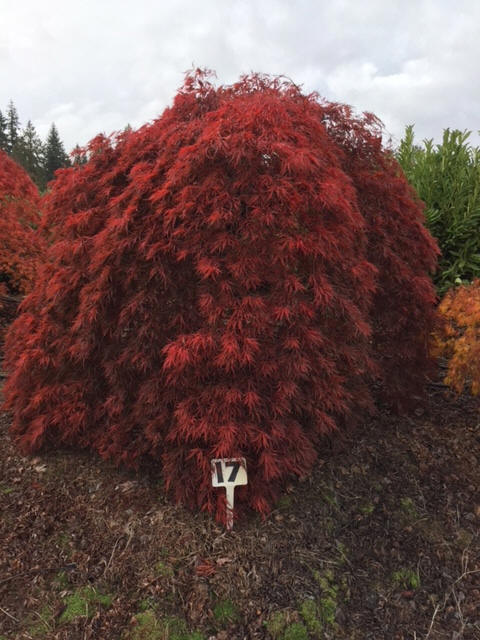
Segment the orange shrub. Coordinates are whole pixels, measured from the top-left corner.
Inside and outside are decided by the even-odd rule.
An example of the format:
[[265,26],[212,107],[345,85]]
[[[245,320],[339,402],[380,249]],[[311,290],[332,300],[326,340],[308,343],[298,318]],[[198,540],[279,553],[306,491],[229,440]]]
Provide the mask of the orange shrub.
[[434,334],[433,347],[434,355],[448,358],[448,368],[445,383],[459,393],[468,388],[474,396],[480,394],[480,280],[476,279],[472,284],[449,290],[439,306],[439,326]]

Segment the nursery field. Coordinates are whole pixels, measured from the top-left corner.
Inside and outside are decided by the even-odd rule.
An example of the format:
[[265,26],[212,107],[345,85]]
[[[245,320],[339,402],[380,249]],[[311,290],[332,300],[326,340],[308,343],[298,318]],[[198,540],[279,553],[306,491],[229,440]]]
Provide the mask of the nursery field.
[[91,454],[63,450],[28,459],[19,457],[8,436],[9,415],[1,415],[0,486],[0,638],[15,639],[179,640],[265,638],[300,640],[307,638],[365,640],[444,640],[480,638],[480,509],[479,474],[480,423],[477,403],[470,396],[454,397],[439,383],[432,383],[425,408],[408,417],[396,417],[386,412],[333,444],[327,443],[312,478],[292,484],[266,521],[254,515],[236,524],[233,533],[226,533],[210,517],[191,513],[168,502],[154,468],[135,474],[114,468]]

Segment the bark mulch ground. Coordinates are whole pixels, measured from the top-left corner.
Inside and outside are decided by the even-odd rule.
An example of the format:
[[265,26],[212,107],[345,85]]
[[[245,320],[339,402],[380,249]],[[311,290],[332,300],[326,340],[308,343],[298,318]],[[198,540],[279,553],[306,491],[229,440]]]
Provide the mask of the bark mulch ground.
[[177,640],[271,638],[282,640],[328,639],[371,640],[429,640],[480,639],[480,417],[478,405],[470,396],[456,398],[433,384],[426,407],[412,416],[397,417],[385,412],[324,453],[313,476],[306,481],[293,483],[265,522],[254,515],[236,524],[234,532],[227,534],[207,516],[189,512],[166,501],[161,484],[153,471],[134,474],[110,466],[87,452],[59,451],[28,459],[19,456],[7,435],[9,416],[0,416],[0,639],[34,639]]

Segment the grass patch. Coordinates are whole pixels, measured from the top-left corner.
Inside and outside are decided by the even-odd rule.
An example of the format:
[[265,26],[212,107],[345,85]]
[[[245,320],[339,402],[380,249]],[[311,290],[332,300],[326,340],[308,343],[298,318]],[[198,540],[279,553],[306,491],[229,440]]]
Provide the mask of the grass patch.
[[304,621],[310,635],[316,638],[320,638],[323,630],[323,626],[320,613],[317,605],[314,600],[308,599],[303,602],[300,607],[300,613]]
[[222,626],[228,625],[238,620],[238,612],[236,607],[231,600],[222,600],[217,603],[213,609],[213,613],[216,621]]
[[98,606],[102,606],[106,608],[110,607],[114,597],[108,595],[104,595],[98,592],[92,587],[83,587],[70,594],[64,599],[65,609],[60,617],[59,621],[61,624],[70,622],[81,617],[91,617],[95,612]]
[[205,636],[201,633],[197,631],[190,632],[185,621],[183,619],[175,617],[170,617],[159,619],[153,610],[150,609],[136,614],[136,626],[123,638],[126,640],[205,640]]
[[306,627],[302,623],[293,623],[287,626],[284,633],[282,640],[309,640],[308,632]]
[[156,606],[154,599],[151,597],[147,597],[139,602],[138,606],[140,612],[144,612],[148,610],[154,610]]
[[155,614],[152,610],[146,610],[139,613],[135,616],[136,620],[136,624],[133,630],[124,637],[129,640],[161,640],[161,635],[162,631],[159,626],[157,618]]
[[266,628],[268,632],[274,640],[280,640],[285,629],[287,625],[287,618],[285,612],[281,611],[272,612],[266,622]]
[[371,502],[367,502],[361,505],[360,504],[359,511],[364,515],[371,515],[373,512],[375,508],[374,504]]
[[174,571],[172,567],[166,563],[162,561],[158,561],[155,565],[154,568],[155,574],[158,576],[168,578],[173,577],[174,573]]
[[60,591],[67,590],[70,585],[67,573],[66,572],[62,570],[55,577],[53,581],[53,583],[54,587]]
[[61,532],[55,537],[55,541],[58,546],[63,550],[68,550],[70,545],[71,537],[70,535],[64,532]]
[[[27,630],[29,635],[33,638],[43,638],[50,632],[51,632],[54,621],[54,616],[52,607],[47,604],[38,612],[36,612],[31,618],[30,616]],[[0,640],[4,637],[0,636]]]
[[392,573],[392,581],[394,585],[400,587],[408,589],[415,589],[419,588],[421,583],[420,578],[418,572],[410,569],[403,568],[399,570]]
[[408,497],[405,497],[400,499],[400,506],[403,514],[412,520],[416,520],[419,516],[412,499]]
[[334,491],[331,487],[327,487],[325,486],[321,491],[321,497],[331,506],[336,509],[338,506],[336,495]]
[[[15,491],[14,487],[7,486],[2,484],[0,484],[0,492],[5,495],[7,495]],[[1,636],[0,635],[0,640],[1,640]]]
[[292,505],[292,500],[291,496],[287,495],[282,495],[278,500],[276,506],[276,508],[282,511],[288,510]]
[[204,640],[204,635],[197,631],[190,632],[185,621],[182,619],[174,617],[169,617],[160,621],[160,626],[163,630],[163,634],[162,639],[169,640]]
[[334,573],[330,570],[327,570],[322,573],[318,571],[313,572],[314,577],[321,589],[322,595],[318,603],[318,617],[322,624],[328,626],[335,626],[335,619],[337,607],[338,592],[339,588],[335,581]]
[[[347,554],[348,549],[340,540],[336,540],[336,547],[339,553],[340,557],[339,561],[338,559],[338,563],[341,567],[342,566],[348,561]],[[317,582],[319,581],[317,578]]]

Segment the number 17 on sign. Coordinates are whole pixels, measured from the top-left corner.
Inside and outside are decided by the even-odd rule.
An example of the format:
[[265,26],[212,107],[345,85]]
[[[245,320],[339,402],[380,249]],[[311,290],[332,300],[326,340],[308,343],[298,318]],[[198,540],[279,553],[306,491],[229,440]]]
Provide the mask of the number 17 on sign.
[[227,530],[231,530],[233,526],[234,492],[235,486],[247,485],[247,479],[246,462],[245,458],[225,458],[221,459],[211,459],[212,483],[212,487],[225,487],[226,493],[227,518],[226,520]]

